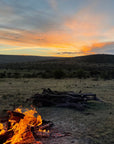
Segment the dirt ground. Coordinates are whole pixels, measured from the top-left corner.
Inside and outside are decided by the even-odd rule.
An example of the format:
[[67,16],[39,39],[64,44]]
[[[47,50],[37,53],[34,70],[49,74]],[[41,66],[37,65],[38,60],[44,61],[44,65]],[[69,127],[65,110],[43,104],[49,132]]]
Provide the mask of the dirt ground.
[[13,106],[19,107],[17,106],[23,105],[24,108],[29,107],[30,107],[30,104],[26,103],[25,102],[26,99],[32,96],[37,93],[42,91],[42,88],[51,88],[52,90],[65,91],[73,91],[77,93],[81,90],[84,93],[95,93],[98,97],[104,101],[105,102],[95,102],[93,101],[89,103],[89,108],[82,112],[80,112],[74,109],[50,107],[37,109],[39,113],[42,117],[44,119],[53,121],[54,125],[53,129],[56,129],[62,133],[66,132],[71,133],[71,134],[72,135],[59,138],[51,138],[47,140],[43,140],[48,144],[73,144],[113,144],[114,142],[113,133],[114,135],[114,80],[110,80],[104,81],[105,80],[85,79],[63,79],[59,80],[51,79],[38,79],[40,78],[35,79],[31,78],[33,79],[0,79],[0,114],[3,115],[7,110],[11,110],[15,107]]

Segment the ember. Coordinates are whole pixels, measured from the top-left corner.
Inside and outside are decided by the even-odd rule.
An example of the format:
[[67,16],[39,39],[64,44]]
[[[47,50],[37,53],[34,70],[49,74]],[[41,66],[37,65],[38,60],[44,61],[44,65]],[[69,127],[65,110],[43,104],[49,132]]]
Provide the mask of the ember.
[[39,115],[38,114],[36,118],[35,116],[33,115],[38,113],[37,112],[35,109],[28,110],[28,109],[25,111],[23,113],[21,108],[17,108],[16,110],[12,111],[8,111],[8,116],[10,116],[5,119],[3,123],[0,123],[0,144],[31,144],[29,143],[36,144],[42,144],[42,142],[40,141],[36,141],[42,137],[48,137],[50,136],[50,132],[48,128],[52,126],[52,123],[47,121],[42,120],[41,116]]

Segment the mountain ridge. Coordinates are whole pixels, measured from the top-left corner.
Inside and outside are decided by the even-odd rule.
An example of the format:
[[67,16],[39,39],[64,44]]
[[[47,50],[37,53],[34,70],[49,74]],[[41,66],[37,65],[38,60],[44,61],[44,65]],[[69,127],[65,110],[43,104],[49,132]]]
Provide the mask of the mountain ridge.
[[113,63],[114,65],[114,55],[108,54],[96,54],[92,55],[81,56],[73,57],[55,57],[39,56],[31,56],[33,55],[29,56],[15,55],[0,55],[0,64],[7,63],[21,63],[25,62],[23,63],[30,62],[49,62],[47,61],[51,62],[49,61],[53,62],[51,61],[55,62],[59,62],[59,63],[64,61],[65,62],[69,63],[80,62],[89,63],[87,62],[92,63]]

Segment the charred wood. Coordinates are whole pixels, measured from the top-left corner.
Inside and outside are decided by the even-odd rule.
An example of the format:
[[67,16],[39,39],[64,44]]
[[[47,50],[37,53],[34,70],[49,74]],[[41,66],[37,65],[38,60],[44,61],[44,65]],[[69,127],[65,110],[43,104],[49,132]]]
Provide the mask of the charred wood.
[[[20,120],[24,118],[25,115],[22,113],[17,112],[13,111],[9,111],[7,112],[9,116],[9,120],[11,120],[16,121],[14,122],[19,123]],[[10,126],[10,121],[9,122],[9,128]]]
[[39,93],[34,95],[35,96],[32,96],[29,100],[33,102],[31,103],[35,106],[41,107],[44,106],[49,106],[47,107],[51,106],[64,107],[74,108],[78,110],[83,110],[87,107],[88,101],[94,100],[96,101],[100,101],[101,103],[101,100],[100,99],[96,97],[96,94],[90,93],[75,93],[71,91],[65,92],[56,91],[52,91],[52,90],[48,88],[49,89],[43,89],[43,91],[40,95]]
[[6,142],[6,140],[12,137],[14,133],[13,130],[9,130],[11,131],[6,131],[6,132],[0,135],[0,144],[4,144],[2,143]]

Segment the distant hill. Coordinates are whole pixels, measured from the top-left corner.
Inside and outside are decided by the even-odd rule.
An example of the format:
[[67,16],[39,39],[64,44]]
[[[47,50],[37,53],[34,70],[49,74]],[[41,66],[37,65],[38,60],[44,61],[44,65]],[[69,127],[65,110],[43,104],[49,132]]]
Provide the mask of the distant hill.
[[72,57],[62,58],[56,59],[52,59],[51,61],[51,59],[48,61],[49,60],[45,61],[43,62],[45,63],[51,63],[60,64],[73,65],[77,64],[80,65],[81,63],[85,64],[83,63],[94,64],[114,64],[114,55],[102,54],[98,54],[94,55],[88,55],[84,56]]
[[36,77],[47,78],[60,78],[65,77],[74,78],[72,77],[85,78],[93,77],[100,78],[98,77],[105,79],[114,79],[114,55],[98,54],[96,55],[92,55],[76,57],[65,58],[51,57],[30,56],[12,56],[0,55],[0,78],[17,78],[21,77],[28,78]]
[[17,63],[30,62],[43,61],[47,60],[45,61],[53,59],[59,59],[56,57],[47,57],[43,56],[45,57],[41,56],[29,56],[15,55],[0,55],[0,64],[7,63]]
[[34,56],[28,56],[12,55],[0,55],[0,64],[11,63],[21,63],[25,62],[23,63],[34,62],[32,63],[36,62],[35,63],[39,62],[42,63],[40,62],[47,63],[59,63],[63,64],[63,63],[67,64],[88,63],[103,63],[114,64],[114,55],[102,54],[97,54],[95,55],[89,55],[85,56],[73,57],[68,58],[54,57],[50,57]]
[[113,63],[114,65],[114,55],[102,54],[97,54],[93,55],[83,56],[72,58],[71,61],[73,60],[76,61],[86,62],[91,63],[111,63],[112,64]]

